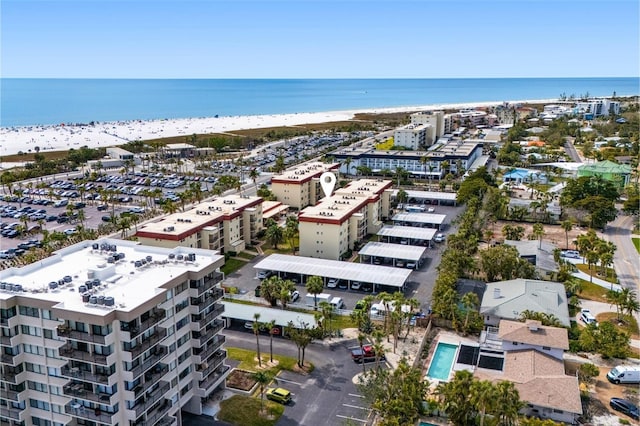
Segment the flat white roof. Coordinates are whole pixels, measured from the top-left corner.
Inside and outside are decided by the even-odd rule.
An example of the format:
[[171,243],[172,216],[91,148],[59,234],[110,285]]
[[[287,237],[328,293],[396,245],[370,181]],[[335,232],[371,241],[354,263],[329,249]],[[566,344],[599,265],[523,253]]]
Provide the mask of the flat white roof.
[[426,247],[377,242],[369,242],[359,251],[359,255],[393,258],[397,259],[417,261],[424,257],[426,251]]
[[403,212],[397,214],[393,216],[393,221],[409,222],[416,223],[424,223],[441,225],[445,221],[446,215],[426,213],[413,213]]
[[283,326],[287,326],[289,322],[293,322],[295,326],[299,326],[302,322],[308,324],[309,328],[316,327],[316,322],[314,315],[302,313],[294,311],[270,308],[261,306],[242,304],[223,300],[222,303],[225,307],[224,313],[221,315],[224,317],[248,321],[254,321],[254,314],[259,312],[260,316],[258,321],[262,323],[266,323],[274,320],[276,325]]
[[[413,198],[418,199],[426,199],[454,201],[456,200],[456,193],[430,191],[408,190],[404,190],[407,194],[409,199]],[[398,191],[396,188],[393,192],[393,197],[396,197]]]
[[399,287],[403,287],[412,270],[376,265],[371,265],[297,256],[277,254],[273,254],[256,264],[254,268],[260,270],[267,270],[339,279]]
[[[135,242],[112,239],[101,239],[84,241],[57,251],[50,257],[20,268],[10,268],[0,272],[0,281],[5,284],[5,290],[0,289],[0,300],[6,300],[16,296],[44,300],[53,302],[56,308],[96,315],[105,315],[114,310],[130,311],[161,293],[167,292],[161,286],[172,279],[190,271],[197,272],[217,262],[222,267],[224,257],[214,251],[181,247],[171,249],[141,245]],[[114,297],[114,306],[109,307],[84,303],[78,288],[90,279],[99,279],[102,283],[92,296]],[[6,283],[22,286],[22,291],[6,290]],[[51,289],[49,283],[64,280],[65,276],[70,281]],[[107,258],[121,252],[125,257],[110,263]],[[195,261],[185,261],[184,256],[190,253],[195,254]],[[181,255],[183,260],[169,259],[169,254]],[[145,265],[136,266],[134,262],[145,258]],[[104,250],[99,247],[110,246],[111,250]],[[97,244],[98,248],[94,249],[92,244]]]
[[433,228],[420,228],[416,227],[406,226],[384,225],[377,233],[377,235],[382,236],[404,238],[416,239],[421,240],[432,240],[437,230]]

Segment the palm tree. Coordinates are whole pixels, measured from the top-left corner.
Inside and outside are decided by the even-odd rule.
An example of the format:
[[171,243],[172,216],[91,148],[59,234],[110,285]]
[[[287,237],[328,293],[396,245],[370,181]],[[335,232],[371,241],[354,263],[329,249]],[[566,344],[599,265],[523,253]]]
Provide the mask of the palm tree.
[[501,425],[508,426],[516,425],[519,416],[519,412],[524,404],[520,399],[518,391],[515,387],[514,383],[509,381],[501,381],[495,384],[495,389],[494,393],[495,399],[495,410],[494,414],[499,420]]
[[542,242],[542,238],[545,234],[544,226],[540,223],[534,223],[532,233],[535,238],[539,240],[539,249],[541,249]]
[[640,312],[640,304],[637,299],[637,294],[633,291],[628,288],[623,288],[620,293],[621,293],[622,304],[621,309],[623,312],[631,316],[635,313]]
[[278,224],[274,222],[268,226],[266,232],[266,237],[269,242],[273,245],[274,249],[278,250],[278,243],[282,242],[283,236],[283,231]]
[[480,417],[480,426],[484,426],[484,422],[487,411],[491,411],[495,404],[495,390],[491,382],[484,380],[476,380],[471,383],[470,394],[470,398],[471,402],[479,413]]
[[269,330],[270,340],[270,362],[273,363],[273,336],[277,329],[276,328],[275,320],[272,320],[267,323],[266,324],[267,329]]
[[177,212],[178,208],[174,202],[170,200],[166,200],[162,205],[162,209],[165,213],[169,214],[173,214]]
[[285,280],[280,282],[280,291],[279,296],[283,310],[286,309],[286,304],[290,301],[292,292],[295,290],[295,284],[290,280]]
[[261,354],[260,350],[259,333],[261,324],[258,321],[260,317],[260,313],[254,313],[254,320],[252,325],[252,329],[256,337],[258,363],[261,368]]
[[261,413],[264,409],[264,388],[272,379],[271,375],[267,372],[263,371],[259,371],[252,374],[253,379],[258,383],[260,388],[261,402]]
[[570,219],[566,220],[564,220],[561,224],[562,229],[565,231],[566,243],[566,249],[569,249],[568,237],[568,233],[573,229],[573,221]]
[[307,281],[306,288],[309,293],[314,295],[314,310],[317,310],[317,295],[321,293],[324,288],[324,284],[322,278],[318,276],[311,276]]
[[366,340],[366,336],[362,333],[359,333],[357,337],[362,356],[362,357],[363,374],[366,373],[366,363],[364,357],[364,341]]

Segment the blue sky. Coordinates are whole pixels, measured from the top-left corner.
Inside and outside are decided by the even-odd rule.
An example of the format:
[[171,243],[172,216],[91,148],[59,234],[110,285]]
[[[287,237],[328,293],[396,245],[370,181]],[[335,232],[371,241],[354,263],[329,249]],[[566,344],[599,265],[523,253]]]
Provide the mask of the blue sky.
[[571,77],[639,76],[639,2],[635,0],[618,1],[568,0],[469,0],[390,0],[326,1],[305,0],[285,1],[95,0],[65,1],[1,0],[1,71],[2,77],[107,78],[326,78]]

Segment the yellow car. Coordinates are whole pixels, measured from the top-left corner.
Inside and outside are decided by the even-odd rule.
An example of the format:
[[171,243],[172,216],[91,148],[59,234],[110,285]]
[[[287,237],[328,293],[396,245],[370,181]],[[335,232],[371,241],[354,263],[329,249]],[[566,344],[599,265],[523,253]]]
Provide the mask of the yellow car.
[[288,404],[291,400],[291,392],[283,388],[268,388],[266,391],[266,398],[284,404]]

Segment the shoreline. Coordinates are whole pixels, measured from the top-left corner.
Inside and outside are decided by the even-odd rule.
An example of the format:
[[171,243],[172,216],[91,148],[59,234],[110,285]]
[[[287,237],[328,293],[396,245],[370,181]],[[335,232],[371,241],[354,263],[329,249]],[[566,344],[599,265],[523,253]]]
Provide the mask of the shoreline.
[[21,152],[35,152],[36,146],[43,152],[64,151],[81,147],[98,148],[122,145],[130,141],[158,139],[171,137],[188,136],[196,134],[230,133],[241,130],[300,125],[353,120],[356,114],[365,113],[376,114],[488,107],[506,104],[556,103],[559,99],[542,99],[538,100],[516,100],[424,105],[416,106],[394,107],[308,113],[274,114],[237,116],[207,117],[147,120],[138,120],[134,119],[125,121],[97,122],[93,126],[68,124],[0,127],[0,156],[11,155]]

